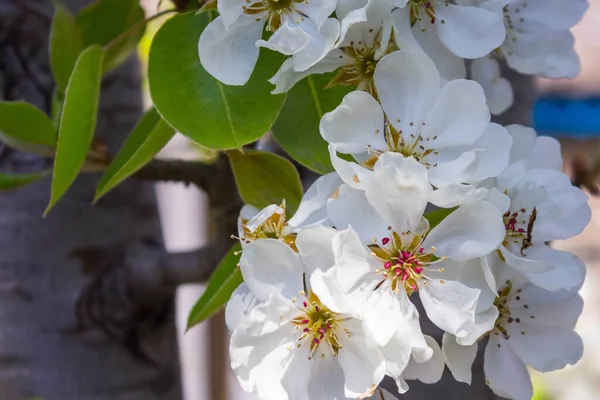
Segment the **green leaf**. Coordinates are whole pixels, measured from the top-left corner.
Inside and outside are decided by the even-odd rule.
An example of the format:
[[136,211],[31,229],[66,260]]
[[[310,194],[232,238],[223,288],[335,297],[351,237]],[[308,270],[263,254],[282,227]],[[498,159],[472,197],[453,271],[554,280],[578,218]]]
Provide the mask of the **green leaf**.
[[82,52],[77,61],[67,87],[64,104],[61,116],[56,154],[55,158],[50,202],[44,214],[45,216],[71,185],[85,162],[88,151],[92,142],[97,117],[101,77],[101,70],[103,55],[103,50],[101,46],[91,46]]
[[[136,48],[145,31],[146,24],[142,23],[146,15],[138,0],[98,0],[85,8],[76,16],[75,21],[82,34],[83,45],[87,47],[95,44],[105,46],[113,42],[106,50],[103,66],[104,73],[117,66],[129,56]],[[121,35],[127,32],[125,36]]]
[[290,156],[305,166],[321,174],[325,174],[333,171],[327,146],[327,142],[321,137],[319,130],[319,123],[324,113],[332,111],[341,103],[343,97],[352,90],[352,88],[339,86],[327,89],[323,89],[336,74],[319,74],[311,75],[299,82],[288,92],[286,99],[277,119],[272,128],[272,133],[283,148]]
[[296,169],[288,160],[273,153],[260,151],[247,151],[243,153],[231,150],[228,154],[240,195],[245,202],[261,209],[271,204],[280,204],[284,198],[286,202],[286,210],[290,216],[296,211],[303,194],[300,178]]
[[284,95],[270,95],[272,85],[267,81],[281,64],[281,56],[274,51],[262,50],[257,65],[249,82],[243,86],[227,86],[216,80],[203,69],[198,56],[198,43],[200,35],[208,23],[208,13],[196,15],[192,12],[176,16],[167,21],[157,33],[151,45],[149,57],[149,79],[151,96],[157,109],[164,119],[182,133],[201,144],[216,149],[226,149],[237,148],[258,139],[268,130],[275,119],[284,99]]
[[438,225],[444,219],[450,214],[455,211],[459,207],[455,207],[451,208],[440,208],[430,212],[423,215],[428,220],[430,225],[430,229],[432,229]]
[[67,87],[68,81],[78,56],[83,49],[81,35],[74,21],[73,15],[66,7],[57,1],[55,1],[55,11],[51,26],[49,44],[50,42],[50,66],[58,87],[60,91],[64,91]]
[[10,146],[20,148],[18,144],[22,143],[52,147],[56,147],[57,135],[56,128],[46,114],[31,104],[24,102],[6,102],[0,101],[0,138]]
[[241,250],[241,245],[237,242],[229,251],[221,261],[213,273],[203,294],[193,307],[188,317],[187,328],[188,330],[211,316],[221,309],[226,304],[233,292],[243,281],[242,275],[240,270],[237,266],[240,258],[239,254],[235,254]]
[[158,114],[155,109],[151,109],[145,114],[124,143],[121,149],[108,168],[98,184],[95,198],[95,202],[110,190],[137,171],[154,157],[167,143],[175,135],[175,130],[162,119]]
[[105,73],[117,67],[127,59],[137,48],[139,43],[143,37],[146,29],[147,24],[142,20],[132,27],[127,31],[113,40],[105,49],[105,56],[103,66],[103,72]]
[[0,173],[0,189],[1,191],[13,189],[33,183],[48,175],[50,171],[41,171],[41,172],[25,174],[10,174]]

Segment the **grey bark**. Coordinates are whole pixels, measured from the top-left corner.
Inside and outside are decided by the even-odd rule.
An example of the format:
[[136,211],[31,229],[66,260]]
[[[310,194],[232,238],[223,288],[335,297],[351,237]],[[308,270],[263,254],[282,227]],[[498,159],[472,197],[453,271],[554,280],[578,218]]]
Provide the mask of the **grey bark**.
[[[0,396],[2,400],[19,400],[31,398],[70,400],[125,400],[180,399],[176,344],[171,309],[172,284],[163,294],[149,293],[146,300],[145,293],[131,290],[152,280],[167,279],[157,272],[164,260],[152,184],[138,181],[127,181],[94,207],[90,206],[98,176],[86,174],[80,177],[46,219],[41,218],[50,194],[50,179],[0,195]],[[45,110],[49,109],[53,84],[48,65],[47,40],[52,7],[50,0],[0,0],[0,96],[5,100],[24,99]],[[141,85],[137,62],[131,61],[104,79],[97,135],[108,143],[113,155],[142,112]],[[0,163],[1,170],[28,171],[46,167],[49,161],[3,148]],[[92,1],[88,0],[64,1],[74,12]],[[140,357],[147,355],[156,365],[141,362],[130,354],[124,344]],[[193,260],[189,257],[176,260],[177,265]],[[97,328],[97,321],[104,322],[104,330]]]

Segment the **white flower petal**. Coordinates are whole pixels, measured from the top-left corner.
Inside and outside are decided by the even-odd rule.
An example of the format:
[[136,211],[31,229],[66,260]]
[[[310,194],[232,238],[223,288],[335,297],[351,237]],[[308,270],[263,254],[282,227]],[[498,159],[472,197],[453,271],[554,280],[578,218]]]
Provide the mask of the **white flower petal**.
[[472,365],[477,355],[478,345],[474,344],[469,346],[461,346],[456,341],[456,337],[446,332],[443,336],[442,343],[442,348],[445,362],[452,374],[455,380],[466,383],[470,385],[472,380]]
[[[569,291],[550,292],[532,285],[526,285],[520,294],[520,300],[511,302],[511,314],[523,321],[542,326],[555,325],[564,328],[574,329],[573,328],[582,312],[584,304],[581,296],[577,294],[579,288],[575,288]],[[531,320],[531,316],[536,317]]]
[[225,321],[227,326],[230,331],[233,331],[241,321],[247,317],[252,309],[258,304],[258,300],[250,291],[248,287],[245,283],[243,283],[235,289],[230,298],[227,304],[225,312]]
[[473,144],[476,154],[476,158],[463,173],[464,178],[464,182],[478,182],[488,178],[495,177],[501,174],[508,166],[512,140],[506,129],[500,125],[495,123],[490,123],[480,138]]
[[337,51],[333,51],[315,65],[303,71],[295,71],[293,57],[287,59],[273,77],[269,79],[269,82],[277,86],[275,88],[271,93],[276,94],[284,93],[288,91],[297,83],[306,77],[313,74],[319,74],[332,72],[345,65],[346,61],[341,59],[335,55]]
[[266,207],[260,211],[251,219],[247,222],[246,226],[251,232],[255,232],[258,227],[259,227],[266,221],[275,214],[285,215],[285,210],[277,205],[273,204]]
[[529,169],[552,169],[558,171],[562,171],[563,162],[560,143],[556,139],[549,137],[542,136],[538,137],[532,152],[530,155],[529,164]]
[[[263,388],[266,374],[270,378],[280,378],[284,372],[283,364],[291,357],[291,352],[286,348],[297,339],[297,333],[293,325],[289,323],[292,313],[297,310],[291,301],[284,299],[276,293],[267,302],[257,305],[250,313],[247,318],[243,319],[234,329],[230,343],[230,354],[231,366],[235,372],[239,382],[245,391],[251,392],[257,390],[257,385]],[[283,390],[280,385],[272,384],[270,390],[281,394]]]
[[460,207],[445,218],[429,233],[422,246],[428,248],[432,246],[437,247],[436,254],[459,261],[465,261],[473,258],[485,256],[497,248],[505,238],[505,227],[500,213],[496,207],[486,201],[480,201]]
[[447,186],[438,188],[431,194],[429,201],[434,205],[441,208],[451,208],[455,206],[462,205],[485,199],[488,193],[488,190],[484,188],[476,188],[470,185],[460,184],[451,184]]
[[363,189],[363,183],[373,172],[352,161],[348,161],[338,156],[336,147],[333,143],[328,146],[331,162],[336,171],[339,175],[343,182],[352,188],[357,189]]
[[412,358],[403,374],[405,379],[413,380],[415,379],[427,384],[433,384],[438,382],[442,377],[444,369],[444,364],[443,355],[439,345],[435,339],[430,336],[425,335],[426,342],[433,351],[432,357],[427,361],[423,363],[418,363]]
[[435,102],[441,87],[440,75],[430,58],[421,51],[402,51],[396,51],[381,58],[376,67],[374,75],[374,81],[377,88],[382,107],[390,122],[399,129],[403,131],[404,135],[416,134],[425,118],[426,113],[431,109]]
[[536,246],[526,251],[529,257],[534,258],[547,265],[552,269],[544,272],[530,272],[527,270],[521,270],[532,284],[550,291],[567,290],[580,286],[585,278],[585,264],[575,256],[568,252],[555,250],[545,245],[543,246]]
[[231,25],[235,23],[244,12],[245,0],[219,0],[217,4],[218,11],[226,30],[228,30]]
[[390,222],[395,231],[399,232],[414,231],[418,226],[433,189],[429,183],[427,169],[411,157],[407,158],[398,153],[389,152],[381,155],[375,165],[374,172],[365,184],[366,196],[369,202],[382,217],[386,221]]
[[336,5],[337,0],[311,0],[309,1],[297,2],[294,7],[301,13],[309,17],[312,22],[314,22],[319,30],[323,25],[329,16],[335,11]]
[[567,2],[559,0],[549,0],[541,2],[537,1],[527,2],[527,7],[521,7],[522,1],[512,1],[507,10],[513,15],[516,13],[521,13],[529,24],[536,23],[542,24],[556,30],[566,30],[572,27],[580,21],[589,6],[588,0],[574,0]]
[[482,86],[473,81],[459,79],[447,83],[441,90],[435,104],[427,114],[425,119],[426,125],[422,128],[423,137],[436,138],[430,145],[437,149],[444,147],[474,144],[483,134],[488,127],[491,118]]
[[290,299],[296,296],[302,287],[304,267],[298,255],[287,245],[277,239],[261,239],[248,244],[243,251],[240,261],[240,268],[245,282],[251,291],[258,299],[266,301],[272,293],[280,293],[285,297]]
[[441,329],[454,335],[460,337],[468,335],[472,328],[475,320],[475,311],[480,292],[482,292],[478,289],[472,289],[459,282],[431,279],[427,281],[427,285],[419,284],[419,294],[427,315],[432,322]]
[[229,85],[244,85],[249,80],[258,59],[259,50],[254,43],[261,37],[264,21],[257,22],[254,16],[243,14],[236,23],[232,25],[226,31],[222,18],[218,17],[207,26],[201,35],[198,46],[200,61],[207,72],[220,81]]
[[457,5],[450,3],[438,3],[436,10],[436,29],[441,40],[449,50],[460,57],[470,59],[482,57],[491,52],[502,44],[506,36],[506,31],[502,12],[489,10],[482,7]]
[[336,6],[336,15],[340,22],[341,27],[340,42],[343,40],[349,28],[356,24],[367,21],[367,9],[370,2],[366,0],[338,0]]
[[495,306],[493,306],[483,312],[477,313],[473,327],[467,336],[455,339],[458,345],[463,346],[467,346],[476,345],[477,343],[484,335],[492,330],[499,315],[499,313]]
[[368,262],[370,255],[366,247],[361,244],[359,236],[353,229],[350,228],[339,232],[333,239],[332,244],[334,250],[336,267],[336,277],[343,291],[348,292],[366,275],[374,271],[376,269]]
[[[299,348],[298,347],[288,350],[292,355],[285,367],[286,371],[281,379],[281,385],[285,390],[287,399],[292,400],[301,400],[309,398],[309,389],[311,382],[311,372],[314,366],[310,356],[310,346],[305,345]],[[266,386],[278,386],[272,380],[276,376],[265,376]],[[275,396],[269,399],[276,400]]]
[[345,393],[347,397],[354,398],[367,395],[367,393],[374,391],[385,375],[385,363],[382,353],[377,349],[369,349],[361,332],[348,327],[351,331],[356,332],[350,337],[343,335],[339,336],[343,348],[338,353],[338,360],[344,372],[345,382]]
[[345,381],[343,371],[337,358],[331,357],[329,352],[324,358],[319,357],[313,360],[309,388],[309,397],[298,400],[313,399],[345,399],[345,389],[344,385]]
[[295,242],[301,259],[309,276],[314,271],[318,269],[326,271],[335,264],[334,254],[332,246],[332,240],[337,232],[335,229],[321,226],[317,226],[305,229],[298,233]]
[[526,364],[541,372],[548,372],[563,368],[567,365],[573,365],[579,361],[583,354],[583,343],[580,337],[574,330],[574,326],[568,327],[564,327],[553,325],[542,325],[529,322],[529,320],[522,320],[518,326],[510,326],[509,332],[511,336],[509,340],[505,341],[506,345],[510,346],[517,356]]
[[507,79],[502,77],[500,72],[500,68],[497,60],[490,56],[472,60],[471,67],[472,79],[481,84],[484,90],[487,100],[488,107],[493,115],[500,115],[509,109],[512,105],[514,101],[514,93],[511,83]]
[[334,145],[338,152],[352,154],[359,154],[367,151],[369,147],[380,150],[387,149],[384,130],[384,116],[380,105],[371,95],[362,91],[354,91],[345,96],[340,105],[334,110],[324,114],[320,122],[320,133],[326,141]]
[[463,183],[464,176],[467,169],[476,159],[476,155],[475,151],[464,151],[463,145],[458,147],[446,148],[438,154],[433,153],[427,156],[423,161],[427,162],[432,166],[429,170],[429,181],[433,186],[440,187],[445,187],[452,184],[458,184]]
[[356,297],[343,293],[337,281],[335,274],[335,269],[331,269],[325,272],[321,270],[315,270],[310,277],[310,281],[311,289],[324,305],[333,312],[349,314],[356,317],[360,316],[360,312],[352,306],[358,305],[362,308],[366,295],[356,299],[355,304],[351,301]]
[[333,50],[340,34],[340,23],[334,18],[328,18],[319,31],[310,31],[311,38],[307,45],[301,50],[295,53],[293,57],[293,63],[295,71],[304,71],[312,67],[324,58],[332,50]]
[[337,173],[333,172],[318,178],[309,188],[304,195],[294,216],[288,221],[289,225],[295,229],[301,229],[320,225],[327,226],[331,225],[327,211],[327,201],[336,191],[342,183],[342,181]]
[[391,339],[400,326],[403,314],[402,305],[399,298],[402,294],[397,295],[391,290],[390,285],[384,283],[381,287],[373,292],[369,297],[364,307],[363,320],[363,329],[370,340],[379,346],[385,346]]
[[530,400],[533,396],[533,390],[528,370],[523,362],[518,359],[518,358],[505,341],[498,336],[492,335],[485,350],[484,361],[484,371],[488,385],[496,394],[502,397],[511,398],[517,400]]
[[[398,30],[401,40],[399,43],[406,42],[410,44],[410,49],[422,49],[432,60],[436,66],[442,78],[448,81],[455,79],[461,79],[466,78],[467,72],[464,60],[454,54],[440,41],[435,28],[426,21],[422,21],[427,28],[423,29],[420,24],[415,24],[411,29],[409,19],[409,8],[395,10],[391,17],[394,27]],[[411,36],[414,38],[415,42],[411,41]]]
[[342,185],[337,195],[338,196],[328,201],[327,210],[332,223],[339,230],[348,228],[350,226],[355,230],[363,244],[367,245],[372,243],[373,238],[380,240],[390,234],[387,229],[388,225],[373,208],[368,201],[364,191],[354,189],[346,185]]
[[[278,28],[268,40],[256,40],[256,46],[267,48],[285,55],[293,55],[306,48],[311,40],[311,35],[304,30],[301,26],[285,21],[282,26]],[[306,21],[306,25],[310,25],[310,21]]]

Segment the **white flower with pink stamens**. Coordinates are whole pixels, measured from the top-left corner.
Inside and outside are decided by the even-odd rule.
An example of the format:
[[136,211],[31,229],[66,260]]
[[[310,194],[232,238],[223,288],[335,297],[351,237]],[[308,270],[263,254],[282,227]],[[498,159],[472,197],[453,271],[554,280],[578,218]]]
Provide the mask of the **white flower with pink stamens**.
[[257,301],[253,306],[231,301],[228,307],[229,325],[233,331],[230,347],[231,364],[244,390],[256,393],[260,400],[303,399],[313,400],[330,399],[367,398],[374,394],[385,373],[386,364],[379,348],[368,348],[359,314],[354,311],[325,276],[324,272],[334,264],[332,240],[337,232],[331,228],[317,227],[301,231],[296,238],[297,252],[281,241],[274,239],[261,239],[247,245],[239,262],[247,289]]
[[[459,336],[469,335],[475,319],[475,310],[480,291],[465,286],[444,276],[444,260],[449,258],[460,262],[485,256],[494,250],[503,241],[504,229],[501,217],[494,205],[484,201],[474,202],[461,207],[451,213],[432,229],[426,219],[422,218],[422,210],[414,209],[415,215],[411,215],[388,222],[370,206],[364,191],[353,189],[343,184],[336,198],[329,200],[328,211],[332,222],[339,229],[352,227],[338,236],[334,242],[336,261],[336,277],[344,291],[350,292],[365,285],[371,289],[365,308],[363,322],[366,331],[376,344],[383,346],[389,342],[398,328],[403,314],[412,313],[413,305],[407,298],[414,293],[418,293],[430,320],[441,328]],[[398,202],[397,207],[401,210],[403,202]]]

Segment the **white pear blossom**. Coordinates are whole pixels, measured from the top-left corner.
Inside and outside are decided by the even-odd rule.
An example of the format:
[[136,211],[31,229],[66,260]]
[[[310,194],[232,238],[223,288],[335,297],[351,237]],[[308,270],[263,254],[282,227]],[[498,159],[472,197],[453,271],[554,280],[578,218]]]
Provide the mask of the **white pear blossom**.
[[[289,55],[293,55],[310,65],[318,60],[323,49],[331,47],[340,34],[340,24],[335,18],[327,18],[335,11],[336,0],[261,0],[252,1],[242,0],[219,0],[217,5],[220,16],[210,23],[201,34],[198,47],[200,60],[207,72],[225,84],[234,85],[244,85],[250,77],[258,59],[260,47],[264,47]],[[265,26],[273,34],[266,40],[261,39]]]
[[366,0],[362,1],[346,0],[337,0],[336,15],[341,25],[341,33],[335,46],[320,60],[309,68],[304,68],[298,64],[296,55],[287,59],[270,82],[277,85],[273,93],[286,92],[299,81],[310,74],[317,74],[341,70],[329,85],[350,85],[374,94],[375,90],[372,76],[379,58],[397,48],[393,36],[391,22],[389,18],[393,8],[393,0]]
[[[344,229],[349,226],[355,228],[339,238],[343,242],[337,245],[336,263],[337,278],[343,291],[351,291],[358,286],[368,284],[376,288],[370,294],[365,307],[363,323],[366,332],[381,346],[389,342],[398,328],[402,317],[414,307],[407,297],[417,291],[430,320],[442,329],[461,337],[469,334],[475,321],[475,311],[480,290],[469,288],[459,282],[447,279],[444,274],[446,259],[464,261],[485,256],[495,249],[503,240],[504,228],[499,213],[492,204],[482,201],[462,206],[442,220],[435,228],[431,229],[428,221],[417,209],[417,226],[412,225],[413,216],[395,219],[391,225],[373,210],[366,198],[365,192],[343,185],[336,198],[329,200],[328,209],[331,220],[338,229]],[[396,208],[401,211],[405,202],[399,201]]]
[[[444,364],[439,346],[435,340],[421,332],[418,312],[410,303],[406,295],[401,299],[404,303],[398,309],[391,304],[380,303],[376,308],[368,307],[378,289],[378,282],[374,280],[363,280],[359,286],[345,293],[343,289],[347,281],[340,277],[345,275],[348,268],[354,268],[351,264],[368,262],[366,255],[366,248],[360,242],[356,233],[351,227],[338,233],[333,240],[335,266],[322,275],[322,281],[319,287],[323,288],[321,293],[328,290],[324,288],[333,288],[326,297],[334,303],[348,304],[360,317],[363,322],[363,328],[367,346],[381,349],[386,361],[386,374],[390,376],[396,381],[399,393],[404,393],[409,389],[405,379],[417,379],[427,383],[434,383],[441,379]],[[388,335],[386,341],[381,341],[379,337],[374,336],[372,330],[366,326],[366,319],[377,319],[387,312],[387,306],[392,306],[395,310],[389,310],[388,316],[393,317],[383,335]]]
[[[332,241],[336,234],[332,228],[317,227],[300,231],[296,241],[298,253],[277,239],[263,239],[251,243],[245,248],[240,261],[240,268],[248,291],[253,295],[257,302],[253,308],[230,311],[230,326],[233,330],[230,346],[231,364],[244,390],[256,393],[260,400],[305,399],[312,400],[329,399],[366,398],[376,393],[377,386],[385,374],[386,366],[383,356],[378,348],[368,347],[359,317],[345,301],[345,296],[337,295],[333,301],[330,293],[341,293],[338,289],[329,285],[323,274],[334,264]],[[240,303],[232,302],[227,307],[238,307]]]
[[[574,48],[574,38],[570,30],[583,16],[589,5],[588,0],[510,0],[503,10],[507,35],[504,43],[484,58],[475,62],[471,66],[473,79],[481,83],[485,90],[492,113],[497,115],[502,113],[512,105],[513,95],[512,88],[509,82],[500,76],[498,59],[504,59],[510,67],[524,74],[557,78],[572,78],[579,73],[581,65]],[[484,4],[485,0],[467,0],[473,5]]]
[[548,290],[570,289],[580,284],[583,278],[581,274],[581,261],[568,252],[554,249],[545,244],[550,241],[567,239],[580,233],[590,221],[592,211],[587,203],[589,197],[578,188],[571,185],[569,177],[560,171],[562,161],[559,144],[553,139],[536,136],[533,130],[516,125],[509,128],[515,143],[511,152],[511,166],[499,177],[483,184],[494,186],[488,194],[488,199],[494,203],[502,214],[506,231],[505,238],[499,249],[486,257],[483,267],[504,261],[511,267],[523,273],[532,283]]
[[[398,7],[394,12],[395,25],[400,32],[407,32],[406,27],[411,27],[414,37],[422,48],[434,57],[445,57],[449,63],[456,63],[455,57],[470,59],[482,57],[497,48],[504,42],[506,35],[502,9],[509,0],[487,0],[474,4],[470,1],[460,0],[395,0]],[[450,51],[442,51],[445,47]]]
[[[511,138],[502,126],[490,122],[490,114],[481,86],[472,81],[454,80],[442,86],[440,76],[432,61],[423,52],[397,51],[382,58],[376,68],[374,78],[381,104],[367,93],[358,91],[348,94],[334,111],[324,114],[320,124],[321,135],[328,142],[332,163],[346,184],[356,188],[363,188],[379,157],[385,152],[395,152],[414,159],[428,168],[428,181],[436,187],[443,187],[448,185],[475,182],[498,175],[507,167],[511,142]],[[337,156],[337,152],[352,155],[358,162],[347,161]]]
[[319,178],[314,182],[304,195],[296,212],[292,218],[287,219],[285,201],[280,205],[270,205],[261,210],[251,205],[245,205],[240,212],[238,220],[238,237],[243,247],[253,241],[266,238],[279,239],[293,248],[297,232],[304,228],[316,226],[331,226],[326,209],[327,199],[338,189],[342,182],[337,173],[330,173]]
[[563,166],[560,143],[556,139],[545,136],[538,136],[534,129],[520,125],[512,125],[505,127],[512,138],[513,143],[510,154],[509,167],[500,175],[504,178],[513,177],[522,174],[531,169],[548,169],[556,171],[561,171]]
[[574,39],[570,29],[581,20],[589,5],[588,0],[571,0],[567,2],[560,0],[512,0],[504,9],[504,19],[507,32],[507,37],[500,50],[510,67],[524,74],[540,75],[552,78],[570,78],[578,74],[580,70],[580,63],[574,48]]
[[[494,325],[489,331],[480,333],[480,338],[489,337],[484,356],[484,370],[486,377],[486,382],[498,396],[519,400],[529,400],[534,396],[527,366],[541,372],[553,371],[575,363],[581,358],[583,351],[583,342],[574,330],[575,324],[582,310],[583,301],[577,294],[578,286],[569,291],[549,292],[532,285],[524,276],[509,268],[496,270],[497,292],[492,294],[494,298],[493,304],[488,311],[497,315]],[[471,384],[471,367],[477,351],[477,343],[468,344],[462,343],[453,335],[446,333],[443,339],[444,359],[456,380]]]

